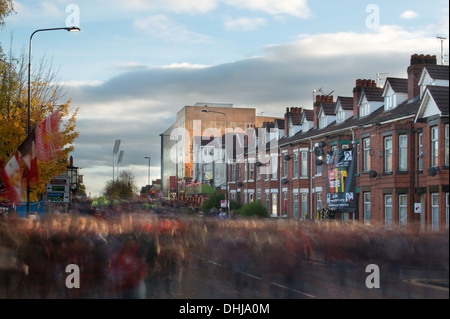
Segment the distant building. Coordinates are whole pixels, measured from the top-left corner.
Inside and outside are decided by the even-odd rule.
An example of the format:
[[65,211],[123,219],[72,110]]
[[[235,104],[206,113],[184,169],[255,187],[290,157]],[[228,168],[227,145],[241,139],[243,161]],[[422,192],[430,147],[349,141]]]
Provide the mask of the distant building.
[[[196,150],[194,150],[194,136],[207,138],[211,136],[221,136],[225,134],[226,118],[228,122],[227,130],[235,132],[244,131],[249,128],[255,128],[257,123],[262,122],[262,117],[256,116],[255,108],[239,108],[233,107],[233,104],[213,103],[196,103],[195,105],[183,107],[177,114],[176,121],[166,131],[161,134],[161,179],[163,196],[167,197],[171,194],[172,198],[177,192],[179,196],[179,189],[184,189],[184,185],[189,184],[194,181],[194,155]],[[268,117],[264,117],[273,121],[275,119]],[[175,179],[177,186],[173,185]],[[207,110],[212,112],[203,112]],[[217,180],[215,186],[218,186]]]

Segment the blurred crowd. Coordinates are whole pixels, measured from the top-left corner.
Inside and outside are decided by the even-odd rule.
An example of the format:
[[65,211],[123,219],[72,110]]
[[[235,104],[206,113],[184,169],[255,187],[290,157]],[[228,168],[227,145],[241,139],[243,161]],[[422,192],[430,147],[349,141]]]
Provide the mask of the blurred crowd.
[[[370,264],[376,264],[387,269],[390,276],[396,277],[402,267],[414,267],[448,269],[449,232],[415,232],[388,230],[331,221],[323,222],[303,222],[295,220],[230,218],[222,219],[208,217],[184,216],[169,208],[158,207],[159,210],[169,209],[172,214],[157,214],[153,210],[120,212],[109,218],[103,215],[55,214],[38,218],[7,218],[0,223],[0,298],[175,298],[187,265],[207,260],[230,270],[228,280],[238,287],[246,284],[239,274],[246,273],[259,277],[268,282],[276,281],[286,285],[293,281],[302,283],[302,277],[312,275],[304,270],[304,265],[310,263],[332,265],[339,270],[337,279],[345,280],[354,267]],[[66,283],[69,274],[65,271],[68,264],[78,265],[80,272],[80,289],[68,289]],[[212,279],[219,274],[211,270],[206,276]]]

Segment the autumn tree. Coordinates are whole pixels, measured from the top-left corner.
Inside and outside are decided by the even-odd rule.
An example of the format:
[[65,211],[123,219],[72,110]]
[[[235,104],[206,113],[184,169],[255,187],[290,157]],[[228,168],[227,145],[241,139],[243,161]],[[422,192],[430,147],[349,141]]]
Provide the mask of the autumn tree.
[[[54,176],[63,174],[66,170],[68,156],[74,149],[72,142],[80,135],[76,130],[76,116],[79,108],[72,108],[70,99],[64,100],[63,104],[57,104],[64,96],[64,89],[51,62],[44,57],[31,71],[30,110],[30,116],[31,130],[52,113],[59,111],[60,117],[60,142],[61,150],[55,158],[49,162],[44,163],[38,162],[39,168],[40,183],[30,191],[30,200],[35,200],[45,192],[46,183]],[[0,43],[0,161],[5,163],[10,159],[27,136],[28,102],[28,57],[24,54],[17,56],[12,52],[6,55],[2,52]],[[12,11],[12,2],[8,0],[0,0],[0,28],[4,23],[4,17]]]
[[4,23],[4,18],[10,14],[12,11],[13,13],[13,1],[11,0],[0,0],[0,29],[3,28],[5,21]]

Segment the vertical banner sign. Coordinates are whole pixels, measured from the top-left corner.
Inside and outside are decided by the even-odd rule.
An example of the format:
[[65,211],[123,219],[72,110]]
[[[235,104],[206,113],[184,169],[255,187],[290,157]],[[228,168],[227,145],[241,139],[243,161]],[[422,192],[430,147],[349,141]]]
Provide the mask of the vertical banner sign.
[[338,149],[327,153],[327,177],[328,175],[327,184],[327,205],[329,207],[337,212],[356,212],[356,181],[354,172],[355,158],[354,149]]
[[170,192],[172,193],[176,192],[176,176],[170,176]]

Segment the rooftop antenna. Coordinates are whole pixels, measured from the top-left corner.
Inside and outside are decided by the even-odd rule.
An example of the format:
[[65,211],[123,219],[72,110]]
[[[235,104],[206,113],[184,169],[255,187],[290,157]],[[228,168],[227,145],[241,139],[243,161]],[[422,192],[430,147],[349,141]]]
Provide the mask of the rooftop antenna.
[[377,72],[376,74],[377,78],[376,76],[377,87],[379,83],[378,82],[383,79],[384,79],[386,78],[381,78],[380,75],[386,75],[390,73],[384,72],[386,73]]
[[443,44],[444,40],[448,39],[447,38],[437,35],[436,37],[439,41],[440,39],[441,45],[441,65],[444,65],[444,51]]

